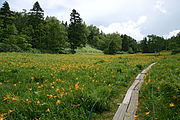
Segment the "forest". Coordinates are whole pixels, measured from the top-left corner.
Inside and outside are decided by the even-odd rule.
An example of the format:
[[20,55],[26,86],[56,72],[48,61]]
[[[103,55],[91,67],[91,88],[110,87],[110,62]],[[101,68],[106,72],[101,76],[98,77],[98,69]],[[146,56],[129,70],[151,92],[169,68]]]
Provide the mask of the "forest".
[[106,54],[129,53],[133,54],[138,52],[147,53],[159,53],[163,50],[170,51],[174,51],[171,53],[176,53],[180,51],[180,33],[170,38],[166,39],[160,36],[154,35],[149,35],[139,42],[133,38],[125,34],[116,33],[106,34],[97,27],[93,25],[86,25],[85,21],[81,18],[79,13],[74,9],[70,15],[70,22],[65,21],[61,21],[54,17],[49,16],[45,17],[44,15],[44,11],[38,2],[35,2],[32,8],[28,11],[24,9],[20,12],[11,11],[9,3],[5,1],[0,9],[0,52],[22,52],[45,53],[51,53],[68,54],[70,53],[75,54],[77,48],[81,48],[87,46],[85,45],[90,45],[91,47],[102,51]]

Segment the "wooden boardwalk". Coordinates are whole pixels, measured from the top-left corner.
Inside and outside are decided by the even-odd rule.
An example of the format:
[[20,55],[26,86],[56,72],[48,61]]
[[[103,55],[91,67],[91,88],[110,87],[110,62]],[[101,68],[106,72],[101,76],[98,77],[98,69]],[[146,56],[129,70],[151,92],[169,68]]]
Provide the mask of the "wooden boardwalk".
[[139,91],[141,86],[141,83],[144,82],[144,74],[147,73],[148,70],[155,64],[157,63],[153,63],[150,65],[140,73],[138,75],[135,79],[135,80],[131,86],[128,90],[126,94],[122,103],[120,104],[118,109],[113,118],[113,120],[133,120],[135,119],[134,116],[136,112],[137,108],[138,98]]

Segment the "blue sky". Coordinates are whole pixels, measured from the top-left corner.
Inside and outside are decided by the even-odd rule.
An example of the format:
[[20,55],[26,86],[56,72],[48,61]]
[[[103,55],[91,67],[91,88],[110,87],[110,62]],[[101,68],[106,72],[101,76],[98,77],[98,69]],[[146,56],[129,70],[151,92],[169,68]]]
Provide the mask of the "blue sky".
[[[45,11],[45,15],[58,17],[57,18],[62,21],[69,21],[72,9],[76,9],[80,13],[81,17],[88,25],[92,24],[98,27],[106,33],[118,32],[121,34],[127,34],[139,41],[144,37],[149,34],[155,34],[167,38],[177,34],[180,30],[180,9],[179,4],[180,6],[180,0],[38,0],[43,10]],[[26,9],[27,11],[32,8],[33,5],[37,0],[7,0],[10,5],[12,11],[22,11],[22,9]],[[1,5],[6,0],[0,0]]]

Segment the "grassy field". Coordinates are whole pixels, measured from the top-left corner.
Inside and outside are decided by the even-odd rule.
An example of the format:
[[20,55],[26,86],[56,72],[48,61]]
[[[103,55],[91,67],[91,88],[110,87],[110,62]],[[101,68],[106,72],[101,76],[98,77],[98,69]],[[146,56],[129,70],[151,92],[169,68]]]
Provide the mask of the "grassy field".
[[176,55],[167,55],[161,56],[161,58],[156,65],[154,65],[150,71],[145,75],[145,81],[142,87],[141,86],[140,96],[139,94],[140,100],[139,107],[137,115],[139,115],[140,120],[145,120],[143,119],[149,120],[153,119],[154,120],[180,120],[180,54]]
[[[3,119],[19,120],[30,119],[43,119],[78,120],[83,120],[88,119],[89,114],[94,119],[112,119],[117,109],[117,103],[120,103],[128,88],[134,80],[137,74],[140,72],[150,64],[159,61],[166,59],[161,56],[157,57],[149,54],[115,55],[105,55],[101,53],[68,55],[48,54],[17,53],[0,53],[0,118]],[[92,114],[89,113],[95,102],[97,102],[92,110]]]

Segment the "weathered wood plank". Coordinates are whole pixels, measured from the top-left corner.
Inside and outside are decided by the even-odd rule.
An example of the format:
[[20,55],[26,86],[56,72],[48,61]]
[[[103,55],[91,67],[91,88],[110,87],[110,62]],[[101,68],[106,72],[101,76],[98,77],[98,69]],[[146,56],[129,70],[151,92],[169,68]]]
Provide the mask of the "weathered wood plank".
[[139,83],[140,81],[139,80],[135,80],[129,89],[133,90]]
[[129,89],[126,94],[124,99],[122,103],[127,104],[129,104],[131,97],[132,91],[134,90]]
[[119,107],[114,117],[113,116],[113,120],[134,120],[134,116],[136,112],[137,108],[136,104],[138,103],[138,96],[141,85],[144,80],[144,74],[147,73],[147,72],[152,66],[153,65],[157,63],[154,63],[152,64],[145,69],[139,74],[138,75],[135,80],[131,86],[128,90],[126,94],[122,103]]
[[123,120],[124,118],[125,113],[127,109],[127,106],[129,105],[125,104],[121,104],[118,109],[114,117],[113,116],[113,120]]

